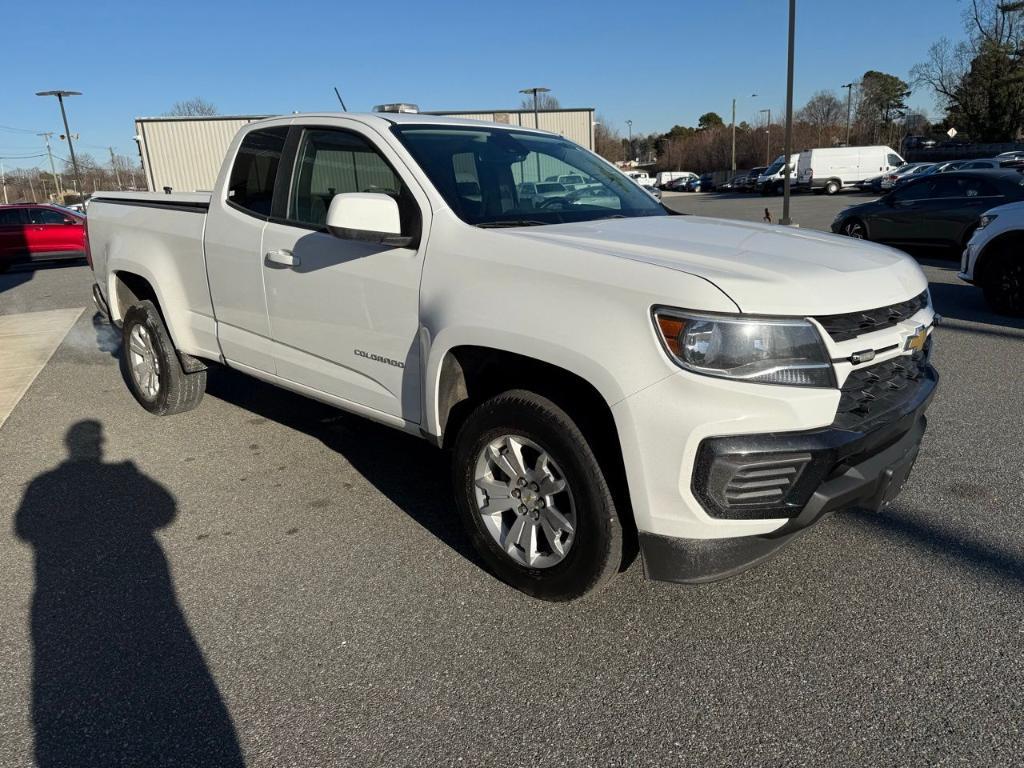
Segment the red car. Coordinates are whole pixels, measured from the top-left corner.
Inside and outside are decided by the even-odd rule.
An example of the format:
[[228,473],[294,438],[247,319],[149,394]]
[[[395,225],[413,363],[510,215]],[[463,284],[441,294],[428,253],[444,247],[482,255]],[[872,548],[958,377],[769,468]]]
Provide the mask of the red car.
[[75,212],[52,205],[27,203],[11,205],[0,205],[0,272],[13,264],[29,261],[85,257],[85,218]]

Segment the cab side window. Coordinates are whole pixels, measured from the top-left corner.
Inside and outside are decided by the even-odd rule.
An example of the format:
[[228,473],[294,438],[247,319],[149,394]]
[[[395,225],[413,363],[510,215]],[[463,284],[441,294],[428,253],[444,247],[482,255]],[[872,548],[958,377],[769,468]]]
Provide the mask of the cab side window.
[[404,234],[410,231],[418,209],[407,188],[388,163],[370,142],[357,134],[339,130],[311,129],[304,132],[298,151],[287,210],[288,222],[319,229],[325,227],[327,212],[335,195],[354,192],[377,193],[389,195],[398,201]]
[[244,138],[235,159],[228,185],[227,199],[230,204],[246,212],[265,218],[270,217],[275,183],[282,153],[288,131],[287,126],[253,131]]

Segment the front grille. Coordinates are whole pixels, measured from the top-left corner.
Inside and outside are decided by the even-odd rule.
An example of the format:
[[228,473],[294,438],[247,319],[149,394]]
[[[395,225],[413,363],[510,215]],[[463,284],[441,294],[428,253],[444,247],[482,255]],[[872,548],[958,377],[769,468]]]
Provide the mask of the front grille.
[[841,387],[841,396],[834,426],[843,429],[859,429],[913,398],[928,375],[928,355],[930,344],[929,339],[923,352],[900,356],[868,367],[852,371]]
[[928,295],[926,290],[910,300],[889,306],[864,311],[815,317],[835,342],[847,341],[860,335],[891,327],[911,317],[921,309],[928,306]]

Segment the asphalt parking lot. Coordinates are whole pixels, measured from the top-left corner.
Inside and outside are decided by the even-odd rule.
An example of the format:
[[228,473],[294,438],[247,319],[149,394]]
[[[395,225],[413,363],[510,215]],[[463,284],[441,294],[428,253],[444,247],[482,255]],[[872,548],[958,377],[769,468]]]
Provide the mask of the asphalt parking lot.
[[[695,193],[663,192],[663,202],[672,209],[694,215],[730,218],[759,222],[765,221],[765,211],[769,214],[772,223],[778,223],[782,219],[783,196],[764,196],[752,193]],[[799,193],[791,195],[791,219],[801,227],[830,232],[830,225],[837,212],[846,207],[875,200],[876,196],[852,190],[845,190],[833,196]]]
[[[211,373],[207,396],[195,412],[158,420],[138,407],[119,378],[117,333],[93,317],[87,266],[55,266],[0,275],[0,316],[82,308],[69,331],[0,429],[0,766],[44,765],[467,766],[1011,765],[1020,762],[1024,680],[1024,485],[1020,367],[1024,323],[988,314],[977,290],[956,280],[954,262],[926,261],[933,299],[946,322],[936,330],[934,361],[943,378],[915,470],[897,503],[882,514],[852,510],[826,520],[772,561],[735,579],[691,588],[644,581],[638,562],[595,598],[567,605],[544,604],[511,590],[482,570],[451,510],[446,459],[426,444],[223,369]],[[686,212],[759,220],[758,207],[781,211],[781,198],[679,195],[665,201]],[[803,226],[826,228],[838,208],[868,197],[794,197],[794,216]],[[101,760],[64,736],[84,725],[104,751]],[[105,584],[101,597],[79,584]]]

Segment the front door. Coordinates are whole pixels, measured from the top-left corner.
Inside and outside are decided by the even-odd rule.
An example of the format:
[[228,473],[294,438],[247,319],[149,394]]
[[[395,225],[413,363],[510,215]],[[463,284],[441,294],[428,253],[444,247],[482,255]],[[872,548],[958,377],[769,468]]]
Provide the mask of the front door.
[[43,207],[26,208],[29,220],[27,230],[30,250],[34,253],[84,252],[83,225],[82,220],[69,213],[63,213],[55,209]]
[[351,192],[373,192],[391,195],[399,202],[404,235],[420,232],[422,209],[409,186],[395,169],[401,162],[358,127],[348,130],[310,125],[292,130],[301,130],[284,219],[267,223],[262,244],[264,280],[278,376],[416,424],[420,421],[419,285],[424,253],[418,247],[396,248],[335,237],[326,230],[326,214],[334,195]]

